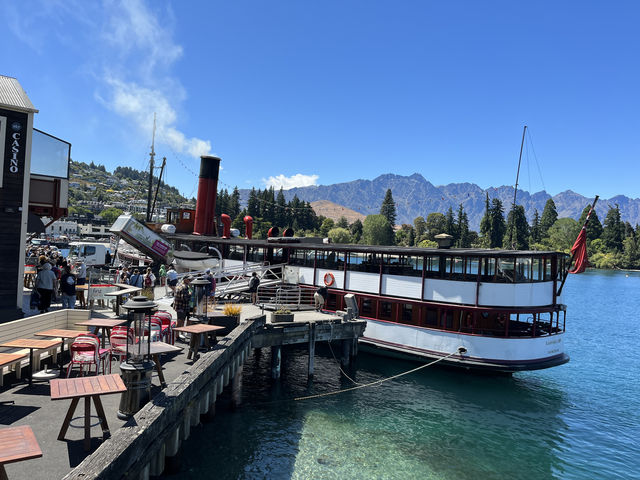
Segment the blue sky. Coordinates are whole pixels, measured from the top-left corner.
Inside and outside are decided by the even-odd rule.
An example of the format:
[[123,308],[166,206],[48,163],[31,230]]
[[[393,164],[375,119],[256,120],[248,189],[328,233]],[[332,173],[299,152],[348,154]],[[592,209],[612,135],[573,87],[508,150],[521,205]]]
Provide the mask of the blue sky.
[[640,197],[639,68],[640,37],[637,30],[640,8],[636,2],[554,1],[273,1],[118,1],[28,0],[3,3],[3,39],[0,43],[1,74],[17,78],[38,110],[34,126],[72,143],[72,159],[100,163],[112,170],[119,165],[147,169],[154,111],[157,115],[156,158],[168,157],[168,181],[189,196],[196,196],[200,154],[214,154],[222,157],[220,186],[232,188],[329,184],[391,173],[406,175],[418,172],[435,185],[472,181],[483,188],[514,184],[523,125],[529,125],[532,148],[526,149],[519,186],[533,193],[544,189],[553,195],[569,189],[585,195]]

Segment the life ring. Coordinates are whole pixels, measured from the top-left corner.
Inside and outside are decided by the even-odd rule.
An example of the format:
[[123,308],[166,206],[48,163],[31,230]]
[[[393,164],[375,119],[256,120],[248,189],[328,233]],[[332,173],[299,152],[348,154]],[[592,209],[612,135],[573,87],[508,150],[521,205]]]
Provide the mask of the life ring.
[[335,278],[333,274],[331,273],[326,273],[324,276],[324,284],[329,287],[330,286],[332,286],[335,282]]

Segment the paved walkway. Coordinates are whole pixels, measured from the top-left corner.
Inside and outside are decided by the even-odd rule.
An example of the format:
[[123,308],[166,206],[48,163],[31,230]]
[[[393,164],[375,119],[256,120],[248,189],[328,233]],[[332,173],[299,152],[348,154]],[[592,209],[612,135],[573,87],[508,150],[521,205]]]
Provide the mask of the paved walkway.
[[[91,452],[85,452],[83,448],[84,407],[83,402],[79,404],[64,441],[56,440],[69,405],[67,401],[51,401],[49,384],[35,382],[30,388],[23,379],[11,386],[7,385],[11,377],[7,374],[5,386],[0,389],[0,401],[14,400],[14,404],[0,405],[0,428],[8,426],[31,425],[43,453],[43,457],[22,462],[6,465],[8,479],[48,480],[62,478],[101,444],[102,433],[97,421],[96,413],[92,404]],[[183,351],[173,355],[167,355],[162,358],[166,382],[170,383],[192,365],[192,361],[186,358],[188,349],[185,343],[176,342],[176,345],[184,347]],[[101,397],[108,422],[112,434],[125,423],[116,416],[120,400],[120,394]],[[326,320],[338,317],[313,311],[295,312],[295,321]],[[259,307],[242,303],[241,321],[260,315],[262,311]],[[170,306],[173,300],[169,297],[156,298],[160,309],[168,310],[175,314]],[[94,310],[90,313],[92,317],[114,318],[113,312],[108,309]],[[154,369],[152,380],[152,396],[161,391],[157,373]],[[112,373],[119,373],[119,364],[115,359],[112,363]],[[159,296],[164,294],[164,287],[158,287],[155,294]],[[271,316],[266,312],[268,322]]]

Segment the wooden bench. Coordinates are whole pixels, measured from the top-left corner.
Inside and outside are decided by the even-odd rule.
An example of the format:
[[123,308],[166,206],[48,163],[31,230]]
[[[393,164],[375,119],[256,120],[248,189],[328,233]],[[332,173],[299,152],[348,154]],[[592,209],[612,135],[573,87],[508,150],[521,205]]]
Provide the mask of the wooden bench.
[[114,311],[116,315],[120,316],[120,308],[122,305],[123,296],[132,295],[136,293],[141,292],[142,288],[138,287],[133,287],[129,285],[123,284],[114,284],[121,289],[115,292],[109,292],[104,294],[105,296],[114,297],[116,300],[114,307]]
[[[90,314],[89,310],[71,310],[65,309],[32,316],[0,324],[0,344],[20,338],[32,338],[36,332],[49,329],[61,329],[84,330],[74,324],[88,319]],[[21,358],[0,366],[0,386],[3,386],[3,380],[4,374],[14,371],[17,379],[21,379],[21,371],[23,366],[28,366],[29,349],[16,349],[12,351],[3,350],[5,353],[16,354],[24,354],[26,358]],[[34,369],[38,370],[42,359],[57,355],[58,347],[45,350],[38,350],[34,352]]]

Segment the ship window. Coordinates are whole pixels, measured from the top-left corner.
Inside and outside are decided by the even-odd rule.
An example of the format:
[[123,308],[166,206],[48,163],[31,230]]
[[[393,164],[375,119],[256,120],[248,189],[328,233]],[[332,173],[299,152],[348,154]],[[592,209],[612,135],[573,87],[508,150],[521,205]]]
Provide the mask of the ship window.
[[383,302],[380,302],[380,318],[383,319],[390,320],[392,316],[392,304],[393,303],[381,301]]
[[405,262],[405,267],[404,276],[414,276],[418,277],[422,276],[422,265],[423,261],[422,257],[412,256],[404,256]]
[[532,281],[537,282],[542,280],[543,278],[543,263],[541,258],[532,258],[532,278],[531,276]]
[[289,264],[294,265],[303,266],[313,268],[314,264],[314,251],[306,250],[301,250],[300,249],[291,251],[289,259]]
[[444,310],[442,320],[443,318],[443,323],[446,329],[452,329],[453,327],[453,311],[449,310]]
[[497,276],[496,281],[500,283],[513,283],[515,279],[515,274],[514,270],[515,262],[515,258],[511,257],[501,258],[498,261]]
[[383,265],[382,269],[383,273],[387,274],[402,275],[402,263],[400,255],[394,255],[388,254],[390,255],[384,255],[383,260]]
[[465,265],[465,272],[466,280],[474,280],[477,276],[479,265],[479,259],[476,257],[467,257]]
[[430,309],[426,309],[426,317],[425,319],[426,325],[431,326],[437,326],[438,324],[438,314],[437,310],[428,308]]
[[183,212],[182,218],[187,220],[191,218],[191,212]]
[[372,299],[368,298],[363,298],[361,302],[360,313],[365,316],[374,316],[373,303]]
[[243,247],[235,245],[230,245],[229,250],[228,258],[232,260],[243,260]]
[[406,323],[411,324],[413,323],[413,305],[411,304],[403,304],[402,307],[402,323]]
[[379,262],[379,257],[375,254],[371,254],[356,252],[350,252],[349,257],[348,265],[348,269],[352,271],[358,271],[375,273],[379,273],[380,269]]
[[275,264],[282,263],[284,260],[283,254],[283,250],[282,248],[278,248],[276,249],[272,249],[271,257],[270,259],[270,263]]
[[264,249],[257,247],[251,247],[248,254],[247,255],[247,261],[250,262],[262,263],[264,260]]
[[552,273],[552,263],[550,258],[546,258],[544,259],[545,265],[544,269],[545,273],[545,277],[544,280],[547,281],[551,281],[553,280]]
[[493,282],[495,275],[496,258],[484,258],[482,262],[482,281],[489,282]]
[[424,262],[425,276],[427,277],[431,277],[431,278],[440,276],[439,267],[440,256],[428,256],[424,258]]
[[531,258],[517,258],[516,263],[515,281],[518,283],[522,283],[531,281]]
[[454,280],[464,280],[464,259],[461,257],[446,257],[445,262],[445,277]]
[[365,258],[363,253],[354,252],[350,252],[348,258],[348,262],[347,269],[351,271],[363,271],[364,265],[364,258]]

